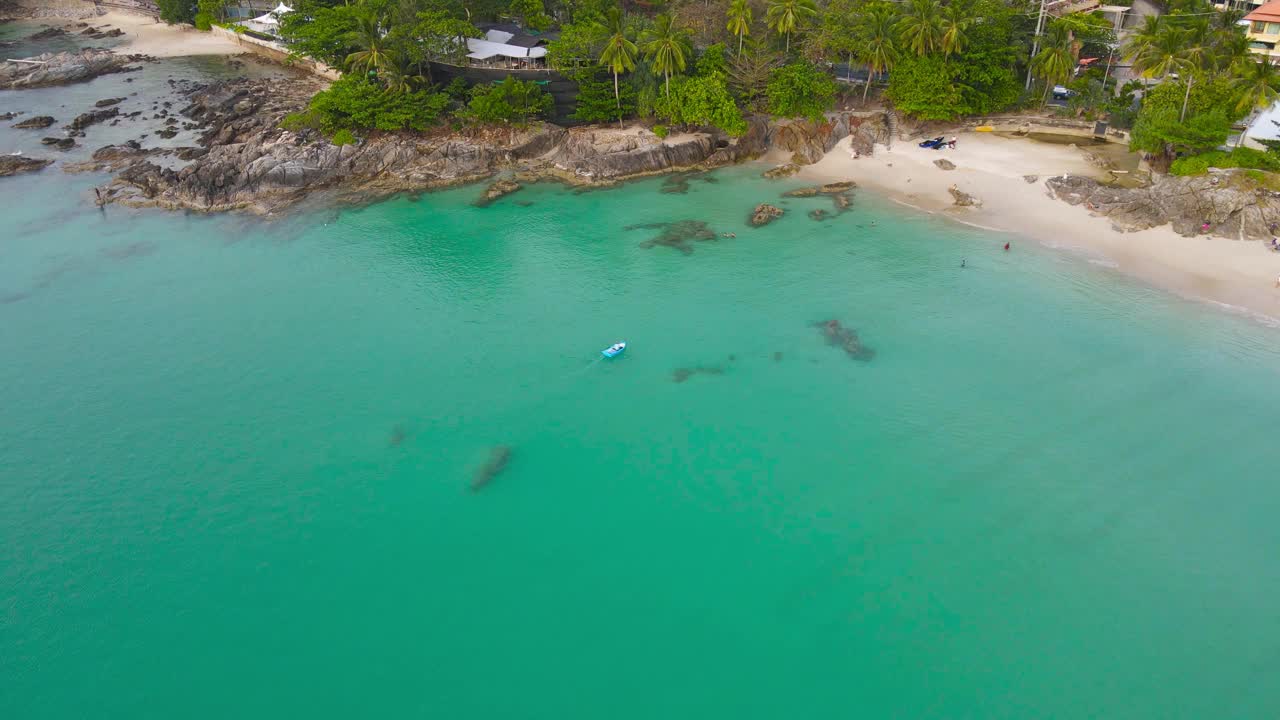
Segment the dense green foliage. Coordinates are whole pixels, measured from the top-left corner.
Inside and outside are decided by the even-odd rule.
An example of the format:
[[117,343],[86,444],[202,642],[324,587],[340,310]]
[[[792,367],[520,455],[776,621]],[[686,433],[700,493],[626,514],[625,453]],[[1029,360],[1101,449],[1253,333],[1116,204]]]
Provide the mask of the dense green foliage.
[[655,109],[657,116],[673,124],[695,126],[709,126],[721,129],[731,136],[739,136],[746,131],[747,125],[727,86],[723,75],[713,74],[694,77],[682,77],[673,82],[669,95],[658,98]]
[[578,92],[576,108],[571,117],[575,120],[590,123],[613,122],[635,114],[636,109],[635,91],[630,84],[620,86],[620,96],[615,99],[612,81],[608,76],[592,73],[585,73],[578,78]]
[[1213,151],[1193,156],[1178,158],[1171,164],[1170,173],[1176,175],[1196,175],[1205,173],[1210,168],[1241,168],[1265,170],[1273,172],[1280,172],[1280,156],[1275,153],[1260,151],[1249,148],[1238,147],[1229,152]]
[[[970,8],[988,21],[968,24],[953,16],[948,24],[940,15],[937,19],[937,40],[916,39],[917,45],[935,48],[929,52],[890,56],[892,68],[887,95],[902,112],[924,119],[951,120],[963,115],[997,112],[1016,103],[1022,93],[1022,84],[1016,71],[1017,53],[1014,12],[1011,8],[994,0],[980,0]],[[906,26],[916,29],[925,21],[917,18]]]
[[822,120],[822,114],[833,107],[837,87],[834,80],[808,62],[795,62],[776,69],[770,75],[766,90],[768,98],[768,109],[771,114],[784,117],[806,117],[816,122]]
[[[1227,141],[1233,122],[1274,101],[1280,88],[1280,77],[1275,68],[1252,55],[1238,22],[1242,14],[1236,11],[1213,13],[1205,0],[1177,0],[1168,15],[1147,18],[1125,43],[1122,54],[1131,60],[1135,70],[1147,77],[1163,79],[1157,87],[1146,93],[1133,124],[1131,147],[1153,155],[1158,164],[1170,163],[1179,156],[1216,150]],[[1181,168],[1197,167],[1202,161],[1183,159]]]
[[[1179,157],[1215,150],[1228,140],[1232,123],[1280,98],[1280,70],[1250,56],[1237,11],[1214,12],[1206,0],[1169,0],[1166,14],[1145,18],[1120,47],[1108,17],[1096,12],[1051,16],[1038,35],[1034,0],[646,0],[624,4],[621,0],[295,0],[295,11],[282,17],[281,33],[295,53],[312,56],[361,78],[327,92],[307,116],[330,131],[428,126],[448,111],[460,122],[518,124],[549,113],[553,102],[536,86],[514,80],[468,89],[434,90],[431,61],[466,64],[466,38],[481,36],[475,22],[515,20],[532,31],[553,30],[546,63],[579,84],[574,120],[621,123],[631,117],[651,118],[665,127],[715,127],[736,135],[748,127],[743,113],[758,112],[817,121],[837,104],[869,100],[874,85],[887,85],[884,95],[901,112],[921,119],[948,120],[1048,102],[1055,84],[1066,85],[1073,93],[1058,113],[1091,119],[1109,118],[1114,128],[1132,128],[1132,147],[1160,158],[1157,168]],[[160,0],[170,18],[198,16],[200,25],[220,17],[227,0]],[[1111,69],[1127,60],[1140,73],[1159,82],[1149,90],[1135,81],[1118,88]],[[860,88],[843,93],[834,75]]]
[[509,76],[500,83],[474,86],[471,91],[471,99],[468,105],[467,116],[477,122],[491,124],[521,124],[548,114],[553,107],[553,99],[548,95],[533,81],[521,81]]
[[192,22],[197,12],[197,5],[196,0],[156,0],[161,20],[170,24]]
[[427,90],[400,92],[389,92],[375,82],[353,75],[347,75],[313,97],[305,120],[296,117],[290,118],[293,123],[311,121],[325,133],[334,133],[341,130],[355,131],[378,130],[386,131],[405,130],[425,130],[437,123],[449,103],[447,95]]

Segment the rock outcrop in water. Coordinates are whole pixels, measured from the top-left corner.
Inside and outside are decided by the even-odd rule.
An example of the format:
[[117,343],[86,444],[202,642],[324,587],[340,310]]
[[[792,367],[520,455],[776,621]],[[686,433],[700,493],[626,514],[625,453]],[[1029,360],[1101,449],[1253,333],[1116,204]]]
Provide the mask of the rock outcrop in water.
[[6,177],[21,173],[39,170],[51,164],[52,160],[10,155],[0,155],[0,177]]
[[768,224],[778,218],[783,216],[784,212],[782,209],[767,203],[761,203],[755,207],[750,218],[749,223],[754,227],[759,227]]
[[1203,233],[1203,223],[1210,223],[1209,233],[1226,237],[1265,240],[1271,239],[1271,227],[1280,223],[1280,193],[1262,186],[1248,171],[1231,170],[1190,177],[1159,175],[1149,187],[1135,188],[1110,187],[1082,176],[1055,176],[1046,180],[1047,193],[1072,205],[1085,205],[1089,210],[1109,218],[1118,231],[1136,231],[1168,224],[1181,235],[1190,236]]
[[18,89],[54,86],[87,81],[105,74],[132,71],[130,65],[146,58],[138,55],[119,55],[108,50],[87,48],[77,52],[47,53],[31,58],[26,58],[27,62],[7,61],[0,63],[0,89]]
[[107,107],[109,108],[95,110],[83,113],[72,120],[64,129],[74,132],[82,131],[87,127],[91,125],[100,123],[119,115],[119,108],[115,107]]
[[498,199],[522,189],[523,186],[518,182],[509,178],[504,178],[496,181],[489,185],[482,195],[477,204],[481,206],[486,206]]
[[18,129],[43,129],[51,126],[57,121],[51,116],[35,116],[19,122],[11,127]]

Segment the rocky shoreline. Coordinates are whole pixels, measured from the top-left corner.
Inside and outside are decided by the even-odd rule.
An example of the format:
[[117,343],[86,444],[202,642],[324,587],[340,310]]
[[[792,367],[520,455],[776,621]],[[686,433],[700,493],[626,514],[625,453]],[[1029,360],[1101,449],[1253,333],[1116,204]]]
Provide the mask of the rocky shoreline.
[[[188,164],[175,168],[152,163],[153,151],[115,146],[99,149],[91,162],[66,167],[68,171],[109,169],[119,174],[102,193],[102,202],[133,206],[206,211],[240,210],[263,214],[279,211],[318,191],[329,191],[353,203],[401,192],[426,190],[486,180],[506,171],[518,182],[556,181],[574,185],[599,186],[650,175],[715,168],[756,158],[772,147],[787,150],[797,163],[819,158],[851,132],[867,149],[888,136],[883,114],[832,113],[825,122],[789,121],[771,123],[764,117],[752,117],[747,134],[737,139],[710,132],[687,133],[662,140],[646,128],[562,127],[540,122],[525,128],[495,128],[425,133],[376,133],[355,145],[335,146],[315,130],[289,131],[279,128],[283,116],[302,108],[321,84],[307,80],[290,83],[282,94],[280,84],[240,78],[191,91],[190,104],[179,112],[204,129],[198,147],[178,153]],[[509,182],[483,194],[480,202],[489,202],[518,188]]]
[[1086,177],[1067,175],[1048,178],[1045,186],[1050,196],[1073,205],[1084,205],[1088,210],[1111,220],[1114,229],[1123,232],[1139,231],[1168,224],[1177,233],[1184,236],[1207,234],[1240,239],[1269,241],[1274,235],[1273,228],[1280,226],[1280,192],[1262,187],[1248,170],[1224,170],[1198,176],[1157,175],[1150,186],[1137,188],[1112,187]]
[[86,48],[77,52],[47,53],[31,58],[0,62],[0,89],[25,89],[55,86],[87,81],[108,73],[132,72],[138,69],[135,64],[149,59],[140,55],[121,55],[105,49]]

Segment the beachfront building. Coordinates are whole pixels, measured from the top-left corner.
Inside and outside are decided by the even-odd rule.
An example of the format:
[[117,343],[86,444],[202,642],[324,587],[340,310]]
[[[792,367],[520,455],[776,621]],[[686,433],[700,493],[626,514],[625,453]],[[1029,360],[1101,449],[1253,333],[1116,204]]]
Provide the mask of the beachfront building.
[[554,99],[554,121],[568,124],[573,122],[571,116],[576,104],[577,84],[547,64],[547,43],[559,36],[556,32],[533,33],[511,23],[493,24],[478,24],[484,37],[466,39],[465,48],[459,47],[458,52],[451,57],[433,59],[430,64],[433,79],[440,84],[447,84],[458,77],[469,86],[500,82],[508,77],[535,82]]
[[1252,51],[1269,59],[1274,62],[1280,59],[1280,49],[1276,49],[1280,41],[1280,0],[1273,0],[1246,15],[1245,20],[1248,24],[1246,34]]
[[484,27],[484,37],[466,39],[467,51],[465,57],[468,67],[511,70],[546,69],[547,44],[550,39],[547,34],[531,34],[514,25],[492,25]]

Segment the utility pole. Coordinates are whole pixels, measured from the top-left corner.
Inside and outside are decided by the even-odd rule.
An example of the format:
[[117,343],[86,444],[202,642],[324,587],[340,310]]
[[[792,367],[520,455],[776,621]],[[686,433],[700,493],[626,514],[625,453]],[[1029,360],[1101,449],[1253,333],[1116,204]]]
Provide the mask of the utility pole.
[[1046,4],[1045,0],[1040,0],[1040,4],[1038,18],[1033,42],[1033,46],[1031,54],[1029,58],[1027,75],[1024,89],[1029,90],[1032,82],[1032,62],[1038,53],[1039,47],[1039,38],[1042,32],[1046,8]]

